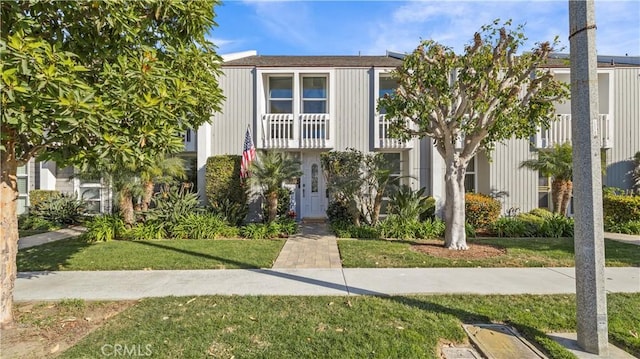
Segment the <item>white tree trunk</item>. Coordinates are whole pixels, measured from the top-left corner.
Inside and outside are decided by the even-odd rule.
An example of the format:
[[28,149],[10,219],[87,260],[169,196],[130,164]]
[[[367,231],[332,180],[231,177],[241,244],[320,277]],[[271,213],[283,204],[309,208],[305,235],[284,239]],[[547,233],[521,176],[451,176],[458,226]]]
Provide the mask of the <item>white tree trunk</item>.
[[463,161],[453,154],[446,157],[445,161],[446,165],[445,182],[446,193],[445,206],[445,222],[446,226],[445,233],[445,248],[457,250],[467,250],[465,224],[465,193],[464,182],[466,171],[467,161]]

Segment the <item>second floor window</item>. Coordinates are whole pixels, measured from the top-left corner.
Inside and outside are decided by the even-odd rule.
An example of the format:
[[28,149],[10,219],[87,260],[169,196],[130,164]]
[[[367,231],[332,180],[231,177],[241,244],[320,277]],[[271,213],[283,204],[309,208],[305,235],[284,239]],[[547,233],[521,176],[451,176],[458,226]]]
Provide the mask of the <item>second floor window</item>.
[[[379,81],[379,89],[378,94],[379,98],[383,98],[386,95],[392,95],[395,90],[397,89],[398,85],[396,80],[388,76],[380,76]],[[379,111],[380,114],[386,114],[386,108],[380,108]]]
[[324,77],[302,77],[302,113],[327,113],[327,78],[323,76]]
[[268,107],[269,106],[268,112],[276,114],[283,113],[289,114],[293,113],[293,78],[289,76],[290,77],[269,77]]

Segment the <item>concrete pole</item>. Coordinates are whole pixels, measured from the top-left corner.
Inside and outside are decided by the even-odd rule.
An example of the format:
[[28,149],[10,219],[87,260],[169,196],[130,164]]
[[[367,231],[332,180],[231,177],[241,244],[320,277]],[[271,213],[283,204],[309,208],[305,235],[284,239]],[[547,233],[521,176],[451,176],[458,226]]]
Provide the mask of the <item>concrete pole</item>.
[[597,129],[598,113],[598,95],[597,58],[595,42],[595,16],[593,0],[569,0],[571,84],[571,102],[572,124],[574,196],[575,222],[575,246],[577,310],[577,343],[585,351],[599,355],[608,355],[608,334],[607,313],[604,274],[604,251],[600,149],[601,143]]

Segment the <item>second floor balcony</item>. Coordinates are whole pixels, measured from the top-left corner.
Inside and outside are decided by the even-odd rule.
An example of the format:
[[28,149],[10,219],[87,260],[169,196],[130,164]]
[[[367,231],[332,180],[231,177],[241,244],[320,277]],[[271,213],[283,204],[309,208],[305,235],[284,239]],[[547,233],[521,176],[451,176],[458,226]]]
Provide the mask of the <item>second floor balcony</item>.
[[334,126],[330,114],[315,114],[263,114],[261,117],[261,141],[257,146],[266,149],[330,149],[334,147]]
[[[544,129],[540,128],[534,139],[535,147],[540,149],[545,148],[549,148],[556,144],[561,144],[567,142],[571,143],[572,139],[572,119],[571,114],[556,114],[556,121],[552,121],[548,129]],[[614,131],[613,116],[609,114],[600,114],[596,120],[597,134],[601,141],[601,148],[605,149],[613,147],[614,138],[613,137]]]
[[391,121],[387,119],[385,114],[377,114],[375,120],[374,127],[374,131],[375,149],[407,149],[413,147],[413,141],[405,141],[393,138],[390,135],[390,129]]

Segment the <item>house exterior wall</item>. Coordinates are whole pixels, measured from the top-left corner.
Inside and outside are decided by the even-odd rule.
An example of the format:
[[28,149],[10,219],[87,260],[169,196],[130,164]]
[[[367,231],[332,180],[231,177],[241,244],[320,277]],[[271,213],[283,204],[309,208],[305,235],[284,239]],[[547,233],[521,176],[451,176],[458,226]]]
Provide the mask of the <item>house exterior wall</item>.
[[491,155],[492,161],[488,163],[489,187],[489,193],[503,193],[500,198],[503,213],[512,208],[519,208],[522,213],[538,207],[537,192],[538,176],[537,172],[522,168],[519,168],[521,162],[534,156],[534,152],[528,140],[520,140],[513,138],[507,141],[503,144],[497,144],[495,150]]
[[610,187],[616,187],[624,189],[629,189],[633,187],[633,181],[630,173],[633,168],[633,158],[636,152],[640,151],[640,68],[616,68],[614,77],[615,81],[614,85],[615,93],[614,109],[615,113],[614,122],[614,146],[607,151],[607,158],[606,185]]

